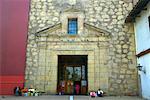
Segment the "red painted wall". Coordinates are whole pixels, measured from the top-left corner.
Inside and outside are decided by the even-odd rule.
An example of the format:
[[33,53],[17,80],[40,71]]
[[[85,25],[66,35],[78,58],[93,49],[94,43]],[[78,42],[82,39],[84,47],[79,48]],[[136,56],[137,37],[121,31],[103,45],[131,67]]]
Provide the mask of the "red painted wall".
[[13,94],[13,89],[15,86],[19,86],[23,87],[24,79],[25,68],[26,52],[27,37],[28,27],[28,22],[29,10],[30,0],[0,0],[0,28],[0,58],[0,94],[7,95]]

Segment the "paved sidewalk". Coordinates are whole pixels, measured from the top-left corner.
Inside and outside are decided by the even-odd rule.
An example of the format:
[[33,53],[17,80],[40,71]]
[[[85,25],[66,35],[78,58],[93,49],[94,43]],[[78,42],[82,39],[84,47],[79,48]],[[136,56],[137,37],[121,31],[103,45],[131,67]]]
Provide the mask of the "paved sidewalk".
[[[23,97],[9,96],[3,96],[5,97],[0,96],[0,100],[69,100],[70,95],[69,97],[68,95],[66,96],[67,95],[63,96],[49,95],[46,95],[42,96],[38,96],[34,97],[36,96]],[[101,97],[91,98],[88,96],[74,96],[74,100],[145,100],[140,98],[141,97],[131,96],[111,96]]]

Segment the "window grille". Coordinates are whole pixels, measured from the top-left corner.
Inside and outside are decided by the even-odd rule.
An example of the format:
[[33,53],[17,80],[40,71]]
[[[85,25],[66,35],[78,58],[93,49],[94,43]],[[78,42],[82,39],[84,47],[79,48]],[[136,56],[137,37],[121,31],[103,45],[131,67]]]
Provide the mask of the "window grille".
[[68,34],[75,35],[73,34],[77,34],[77,29],[78,31],[77,26],[78,26],[77,19],[77,18],[71,18],[73,19],[68,19]]

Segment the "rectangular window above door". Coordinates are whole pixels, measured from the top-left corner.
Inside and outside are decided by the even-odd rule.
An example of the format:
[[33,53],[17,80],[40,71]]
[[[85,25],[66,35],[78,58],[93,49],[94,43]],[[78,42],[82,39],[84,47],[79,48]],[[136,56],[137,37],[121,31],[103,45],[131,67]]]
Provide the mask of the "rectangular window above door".
[[69,19],[68,20],[68,34],[72,35],[76,35],[78,31],[77,27],[78,29],[78,23],[77,18],[71,18]]

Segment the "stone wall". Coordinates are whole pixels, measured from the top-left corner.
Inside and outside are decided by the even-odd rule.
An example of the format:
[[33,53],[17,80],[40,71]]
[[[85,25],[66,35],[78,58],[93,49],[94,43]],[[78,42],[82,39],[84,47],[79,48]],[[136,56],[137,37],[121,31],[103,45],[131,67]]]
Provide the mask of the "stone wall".
[[[40,89],[44,91],[45,87],[45,84],[51,85],[53,83],[45,83],[46,77],[44,73],[45,73],[45,66],[48,66],[48,62],[46,62],[47,49],[44,51],[40,49],[39,48],[39,42],[35,39],[37,39],[36,32],[40,32],[39,31],[57,24],[61,23],[61,19],[60,16],[63,11],[64,10],[69,8],[72,6],[83,11],[85,16],[84,22],[101,29],[106,30],[111,33],[111,37],[107,43],[109,44],[107,50],[108,50],[107,57],[105,54],[106,61],[104,64],[107,68],[108,77],[107,82],[108,80],[107,90],[105,89],[106,90],[108,95],[136,95],[138,92],[136,63],[135,50],[135,45],[133,29],[133,25],[124,23],[126,17],[129,12],[132,8],[132,0],[76,0],[78,1],[70,0],[31,0],[30,18],[29,29],[28,39],[27,52],[27,59],[26,64],[27,62],[26,71],[26,86],[30,87],[31,85],[36,88]],[[41,49],[43,45],[43,49],[48,48],[47,45],[54,46],[49,41],[49,45],[45,42],[40,42],[40,47]],[[42,63],[41,63],[43,67],[39,67],[39,59],[43,58],[41,59],[43,59]],[[95,81],[93,82],[100,85],[100,81],[93,80]],[[62,29],[57,29],[55,33],[59,33]],[[47,38],[42,38],[42,41],[46,41]],[[95,78],[96,74],[97,73],[93,72],[95,73]],[[97,87],[94,89],[97,90]],[[40,80],[40,82],[38,81],[36,80]],[[98,65],[101,66],[102,68],[102,65]],[[101,77],[103,77],[102,74]],[[55,81],[54,84],[56,84]],[[44,52],[42,53],[39,52]],[[101,58],[102,59],[105,57]],[[40,76],[38,77],[35,76]]]

